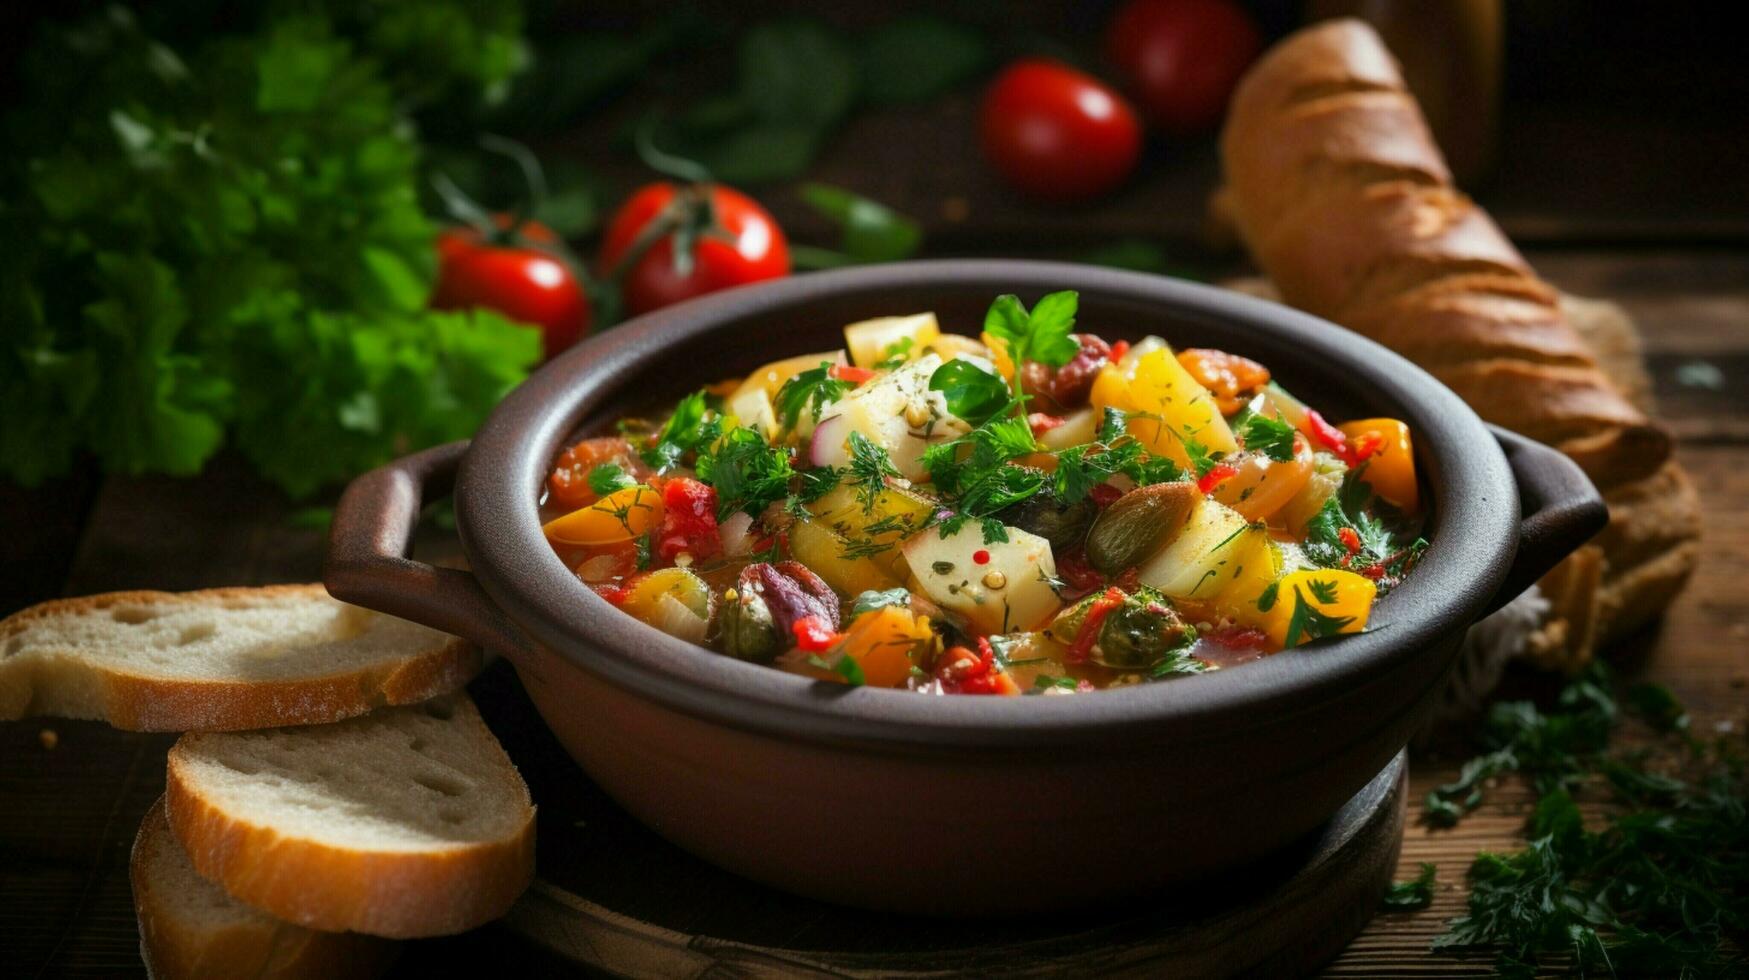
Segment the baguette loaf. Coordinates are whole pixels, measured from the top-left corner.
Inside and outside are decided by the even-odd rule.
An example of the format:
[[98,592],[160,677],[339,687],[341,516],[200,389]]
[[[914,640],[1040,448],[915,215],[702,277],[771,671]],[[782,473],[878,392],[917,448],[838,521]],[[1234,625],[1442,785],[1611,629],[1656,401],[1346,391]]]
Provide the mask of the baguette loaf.
[[184,593],[124,592],[47,602],[0,621],[0,721],[41,714],[106,721],[119,728],[140,731],[216,731],[331,722],[359,715],[381,705],[414,703],[461,688],[480,668],[481,656],[471,644],[431,629],[336,601],[317,584],[256,588],[225,588]]
[[1670,439],[1617,389],[1564,317],[1556,292],[1538,278],[1486,214],[1456,189],[1417,105],[1376,32],[1358,20],[1337,20],[1314,25],[1280,42],[1251,69],[1236,91],[1222,139],[1224,167],[1240,235],[1287,302],[1371,336],[1423,365],[1488,419],[1566,451],[1603,490],[1647,476],[1660,470],[1671,451]]
[[141,952],[150,975],[158,980],[179,980],[208,977],[248,977],[260,980],[342,980],[379,976],[396,954],[395,943],[355,933],[318,932],[285,922],[236,901],[216,885],[199,876],[169,828],[162,797],[150,808],[137,834],[130,861],[130,877],[141,940]]
[[262,731],[186,734],[169,752],[166,796],[169,824],[198,872],[243,902],[293,923],[314,929],[406,938],[461,932],[502,915],[533,878],[534,810],[525,784],[465,694],[456,694],[415,706],[390,708],[334,724]]

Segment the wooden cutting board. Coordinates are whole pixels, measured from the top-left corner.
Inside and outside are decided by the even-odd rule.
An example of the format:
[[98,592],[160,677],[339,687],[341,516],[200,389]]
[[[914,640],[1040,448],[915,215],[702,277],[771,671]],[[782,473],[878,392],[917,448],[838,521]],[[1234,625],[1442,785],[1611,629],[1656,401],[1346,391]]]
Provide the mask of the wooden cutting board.
[[1130,976],[1295,975],[1307,974],[1335,956],[1366,925],[1396,871],[1405,813],[1406,756],[1399,755],[1319,832],[1255,867],[1154,900],[1125,902],[1079,915],[1012,921],[947,921],[865,912],[800,899],[722,872],[672,845],[619,809],[578,769],[544,728],[506,665],[499,664],[473,686],[483,712],[526,777],[538,807],[538,880],[500,926],[578,966],[617,975],[641,977],[1043,976],[1093,973]]

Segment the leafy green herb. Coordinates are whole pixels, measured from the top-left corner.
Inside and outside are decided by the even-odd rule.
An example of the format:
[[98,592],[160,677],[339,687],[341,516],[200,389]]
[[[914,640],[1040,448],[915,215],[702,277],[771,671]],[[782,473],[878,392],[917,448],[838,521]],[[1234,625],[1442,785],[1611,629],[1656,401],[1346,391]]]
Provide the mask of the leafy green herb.
[[867,590],[858,595],[852,604],[852,616],[889,607],[908,607],[910,602],[910,591],[903,587],[886,590]]
[[709,414],[706,393],[701,390],[681,399],[668,419],[640,454],[646,463],[661,473],[676,466],[686,452],[696,450],[720,434],[720,419]]
[[587,480],[592,492],[598,496],[605,497],[616,491],[636,484],[635,480],[616,463],[605,463],[596,466],[590,470]]
[[1054,478],[1054,489],[1059,498],[1070,504],[1080,501],[1095,486],[1116,475],[1127,475],[1140,486],[1179,481],[1184,473],[1172,460],[1151,455],[1140,442],[1128,434],[1125,416],[1120,410],[1106,408],[1098,433],[1099,444],[1072,447],[1058,452],[1058,465]]
[[[1339,634],[1354,622],[1354,617],[1333,617],[1320,611],[1308,601],[1296,585],[1294,591],[1295,606],[1287,626],[1284,647],[1290,649],[1307,642]],[[1311,581],[1306,584],[1320,602],[1333,602],[1335,598],[1335,583]],[[1323,590],[1319,589],[1320,583],[1324,586]]]
[[[423,74],[422,85],[448,91],[503,77],[485,50],[516,42],[464,5],[443,2],[386,12],[375,27],[337,7],[334,21],[314,14],[278,18],[257,31],[175,51],[147,35],[122,7],[63,30],[47,29],[19,67],[25,93],[5,122],[17,158],[3,180],[9,238],[0,255],[0,383],[9,407],[0,422],[0,473],[29,484],[66,471],[76,454],[89,452],[109,471],[193,474],[223,443],[234,447],[265,476],[298,497],[421,446],[464,437],[539,356],[538,334],[489,313],[433,313],[424,307],[434,277],[433,226],[418,209],[420,151],[402,110],[422,97],[388,82]],[[448,19],[479,45],[445,64],[447,44],[428,32]],[[488,19],[505,7],[484,4]]]
[[1284,421],[1254,412],[1246,407],[1234,421],[1232,427],[1245,449],[1262,453],[1271,459],[1280,462],[1291,461],[1294,457],[1294,428]]
[[792,246],[792,254],[799,266],[813,268],[895,261],[913,256],[922,243],[922,231],[917,222],[877,202],[832,185],[812,183],[802,186],[801,196],[813,209],[842,227],[839,251]]
[[792,473],[788,453],[783,449],[769,445],[761,434],[751,428],[739,427],[727,432],[712,445],[699,449],[696,468],[699,478],[716,489],[718,499],[717,516],[720,521],[739,510],[755,517],[772,503],[786,498],[789,494]]
[[1430,905],[1437,874],[1437,865],[1424,861],[1416,878],[1407,881],[1393,882],[1381,902],[1381,908],[1387,911],[1412,911],[1422,909]]
[[1220,454],[1211,452],[1207,446],[1189,434],[1173,433],[1179,440],[1198,479],[1207,475],[1220,461]]
[[1026,361],[1034,361],[1053,366],[1065,365],[1079,352],[1080,345],[1072,336],[1078,304],[1078,292],[1060,291],[1044,295],[1030,313],[1016,295],[1006,294],[998,297],[986,313],[984,331],[1005,342],[1012,360],[1017,368]]
[[1206,672],[1210,669],[1205,662],[1191,655],[1187,647],[1169,651],[1149,668],[1149,678],[1157,680],[1171,677],[1192,675]]
[[651,567],[653,560],[655,531],[652,529],[636,539],[635,552],[635,566],[637,570],[644,571]]
[[1465,762],[1456,781],[1438,786],[1427,795],[1424,820],[1435,826],[1451,826],[1482,802],[1487,781],[1503,773],[1518,771],[1528,774],[1540,794],[1572,786],[1606,746],[1609,732],[1618,715],[1617,704],[1608,691],[1608,673],[1601,663],[1594,661],[1587,671],[1561,691],[1554,713],[1543,713],[1530,701],[1501,702],[1492,705],[1483,727],[1482,741],[1487,751]]
[[838,486],[842,475],[841,470],[828,466],[804,470],[800,472],[799,487],[797,498],[801,503],[810,503],[817,500]]
[[885,348],[882,359],[873,366],[878,370],[894,370],[904,365],[908,361],[910,352],[915,345],[914,339],[910,337],[902,337]]
[[860,665],[853,657],[841,654],[834,663],[827,661],[816,653],[807,657],[807,663],[814,667],[836,673],[844,678],[850,687],[862,687],[866,682],[865,674]]
[[852,485],[856,487],[857,495],[865,514],[872,513],[878,500],[879,495],[886,487],[888,478],[900,476],[885,449],[875,444],[859,432],[853,431],[849,438],[851,459],[847,468]]
[[[1406,575],[1428,546],[1425,540],[1410,537],[1409,524],[1388,504],[1373,497],[1370,487],[1362,479],[1364,464],[1346,475],[1340,491],[1326,500],[1322,508],[1308,523],[1302,547],[1308,559],[1320,567],[1362,569],[1376,567],[1380,595],[1385,594]],[[1346,528],[1360,547],[1351,551],[1343,533]]]
[[1075,678],[1066,676],[1054,676],[1041,674],[1036,676],[1030,693],[1042,693],[1049,690],[1056,689],[1071,691],[1077,690],[1079,684]]
[[774,400],[774,410],[784,430],[789,431],[795,427],[804,411],[810,411],[813,420],[817,422],[827,406],[839,400],[854,387],[850,382],[831,378],[831,362],[822,361],[819,367],[799,372],[788,380],[780,387]]
[[943,392],[948,410],[954,415],[976,426],[1008,411],[1013,401],[1007,382],[1001,377],[969,361],[956,358],[945,362],[932,374],[929,383],[930,389]]

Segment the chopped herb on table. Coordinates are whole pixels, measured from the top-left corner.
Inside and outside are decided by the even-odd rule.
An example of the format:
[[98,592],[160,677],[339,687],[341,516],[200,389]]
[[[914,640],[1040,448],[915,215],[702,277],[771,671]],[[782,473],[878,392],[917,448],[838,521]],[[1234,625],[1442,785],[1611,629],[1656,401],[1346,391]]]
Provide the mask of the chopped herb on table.
[[[1468,911],[1434,941],[1434,949],[1494,949],[1502,976],[1530,977],[1561,964],[1582,975],[1678,977],[1743,976],[1749,963],[1749,783],[1740,746],[1719,740],[1709,745],[1688,735],[1682,707],[1666,689],[1647,684],[1628,689],[1626,700],[1663,738],[1669,764],[1652,764],[1649,752],[1611,752],[1607,742],[1620,714],[1606,668],[1596,664],[1563,692],[1555,711],[1544,713],[1524,701],[1496,705],[1486,728],[1493,749],[1466,764],[1458,782],[1437,788],[1427,801],[1430,822],[1452,823],[1480,801],[1484,781],[1508,770],[1524,773],[1538,795],[1524,850],[1509,854],[1482,852],[1469,869]],[[1578,805],[1581,798],[1604,802],[1603,815],[1588,820]]]

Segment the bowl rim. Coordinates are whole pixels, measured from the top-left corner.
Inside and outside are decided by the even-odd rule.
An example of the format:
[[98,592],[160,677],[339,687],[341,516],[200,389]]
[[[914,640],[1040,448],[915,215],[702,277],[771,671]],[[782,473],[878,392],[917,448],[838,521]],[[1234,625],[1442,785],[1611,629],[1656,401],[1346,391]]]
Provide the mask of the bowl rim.
[[[1480,419],[1461,399],[1416,365],[1369,339],[1283,305],[1198,283],[1100,267],[1028,260],[952,259],[906,262],[815,273],[720,292],[634,319],[586,341],[542,368],[506,397],[480,429],[463,460],[455,485],[458,534],[473,570],[490,597],[559,660],[660,705],[722,724],[787,738],[914,751],[1069,748],[1124,744],[1141,738],[1201,741],[1250,727],[1246,719],[1307,711],[1402,666],[1413,656],[1456,655],[1449,636],[1477,618],[1502,584],[1518,544],[1519,494],[1505,455]],[[1226,320],[1317,357],[1336,358],[1356,385],[1375,389],[1368,401],[1394,406],[1416,434],[1417,454],[1435,508],[1431,545],[1413,574],[1378,604],[1372,630],[1319,643],[1312,651],[1273,655],[1230,670],[1072,697],[1016,698],[930,697],[902,691],[844,687],[729,658],[671,637],[619,611],[587,587],[560,561],[543,536],[535,502],[552,458],[580,422],[626,400],[626,385],[670,347],[750,319],[766,319],[832,299],[901,289],[1016,292],[1029,302],[1044,292],[1069,288],[1112,302],[1164,307],[1180,321]],[[1178,347],[1195,338],[1166,338]]]

